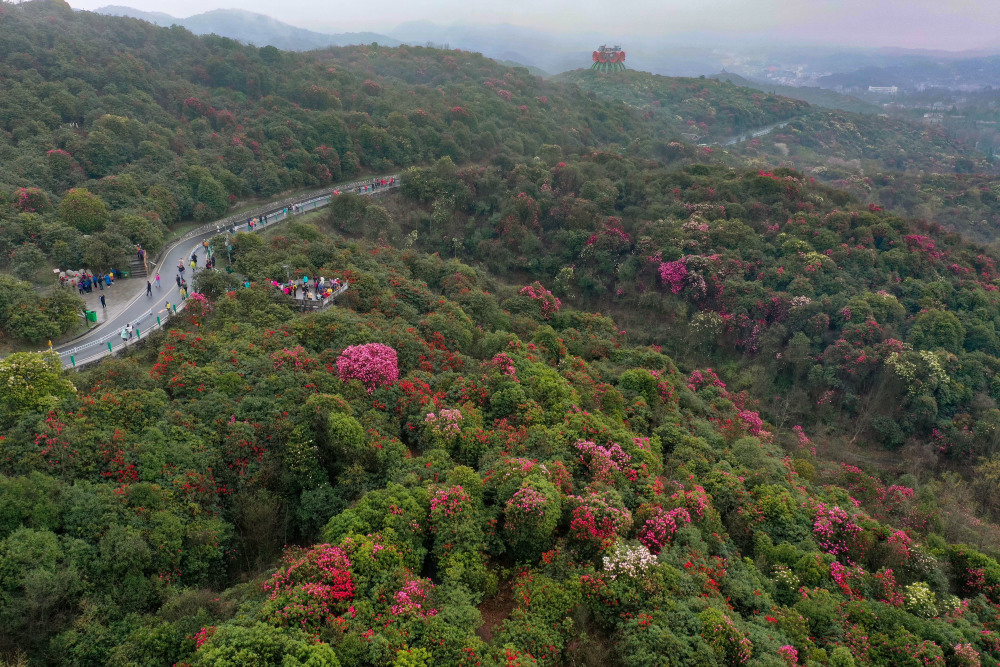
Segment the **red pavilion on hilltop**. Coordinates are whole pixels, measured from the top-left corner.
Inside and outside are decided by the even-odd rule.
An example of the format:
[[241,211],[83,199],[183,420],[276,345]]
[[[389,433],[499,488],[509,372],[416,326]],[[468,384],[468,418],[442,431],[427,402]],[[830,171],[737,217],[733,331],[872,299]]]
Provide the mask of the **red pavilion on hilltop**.
[[593,61],[592,70],[605,72],[612,71],[625,71],[625,66],[624,62],[626,55],[619,45],[611,47],[603,45],[598,50],[593,51]]

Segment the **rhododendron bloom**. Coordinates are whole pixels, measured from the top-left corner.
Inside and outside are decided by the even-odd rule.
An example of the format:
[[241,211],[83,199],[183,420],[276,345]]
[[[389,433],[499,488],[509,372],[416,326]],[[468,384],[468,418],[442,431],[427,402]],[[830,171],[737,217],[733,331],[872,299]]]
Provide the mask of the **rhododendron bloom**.
[[398,360],[396,350],[391,347],[377,343],[369,343],[345,348],[338,358],[336,363],[340,379],[344,381],[359,380],[365,385],[369,393],[382,386],[388,386],[397,381],[399,377]]
[[667,511],[660,506],[654,515],[639,529],[638,540],[649,549],[652,553],[657,554],[668,545],[680,527],[691,522],[690,514],[686,508],[675,508]]

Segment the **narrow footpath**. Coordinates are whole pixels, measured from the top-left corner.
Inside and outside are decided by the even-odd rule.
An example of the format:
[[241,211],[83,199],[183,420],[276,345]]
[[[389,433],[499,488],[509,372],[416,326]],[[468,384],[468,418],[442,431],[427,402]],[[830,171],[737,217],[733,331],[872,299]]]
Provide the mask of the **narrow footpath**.
[[[257,224],[252,231],[264,231],[295,216],[328,205],[335,193],[380,194],[400,185],[398,173],[380,178],[394,183],[373,188],[371,179],[342,185],[277,203],[202,226],[165,248],[154,263],[150,262],[148,278],[118,281],[110,288],[85,295],[90,310],[97,304],[98,324],[86,333],[72,341],[53,348],[59,355],[64,368],[80,367],[121,350],[152,331],[165,325],[168,319],[167,303],[179,313],[184,306],[175,279],[178,264],[183,263],[186,268],[184,277],[190,287],[194,282],[189,262],[193,252],[198,254],[198,270],[204,270],[206,255],[200,243],[234,227],[239,231],[247,231],[246,218],[267,216],[267,224]],[[136,329],[132,341],[124,341],[120,333],[129,323]],[[147,296],[146,279],[152,283],[152,294]],[[99,297],[104,296],[108,308],[100,308]],[[158,271],[161,278],[159,288],[154,280]]]

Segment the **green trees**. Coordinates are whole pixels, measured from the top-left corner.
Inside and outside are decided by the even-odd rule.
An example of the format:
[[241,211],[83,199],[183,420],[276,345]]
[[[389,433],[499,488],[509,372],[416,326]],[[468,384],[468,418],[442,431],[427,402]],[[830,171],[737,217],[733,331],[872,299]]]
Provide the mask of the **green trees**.
[[220,183],[208,173],[200,175],[194,190],[195,207],[194,212],[195,219],[202,221],[221,217],[228,208],[228,195]]
[[86,234],[91,234],[103,230],[109,219],[108,211],[104,202],[98,197],[85,188],[76,188],[68,191],[61,201],[57,210],[57,218],[62,222]]
[[76,390],[72,383],[62,377],[62,366],[57,354],[50,352],[42,353],[12,353],[0,361],[0,405],[3,409],[0,418],[0,423],[7,427],[29,412],[47,409],[55,406],[61,399],[72,395]]
[[328,644],[311,642],[307,634],[300,631],[281,630],[261,623],[248,626],[228,625],[213,630],[212,634],[202,633],[208,636],[199,647],[192,665],[235,667],[251,664],[267,667],[340,667],[335,651]]

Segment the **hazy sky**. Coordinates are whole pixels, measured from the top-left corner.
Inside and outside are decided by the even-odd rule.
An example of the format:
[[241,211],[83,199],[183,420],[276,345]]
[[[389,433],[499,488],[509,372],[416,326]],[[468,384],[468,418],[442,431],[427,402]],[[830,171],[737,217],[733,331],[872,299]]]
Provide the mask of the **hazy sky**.
[[319,2],[315,0],[245,0],[237,4],[223,0],[68,0],[75,9],[95,9],[112,3],[184,17],[218,8],[236,8],[266,14],[293,25],[328,32],[368,30],[385,33],[404,21],[425,20],[440,24],[479,22],[503,22],[558,31],[610,32],[615,37],[702,32],[773,38],[797,43],[814,42],[860,46],[892,46],[956,50],[975,49],[1000,50],[1000,0],[544,0],[489,0],[377,0],[373,2]]

